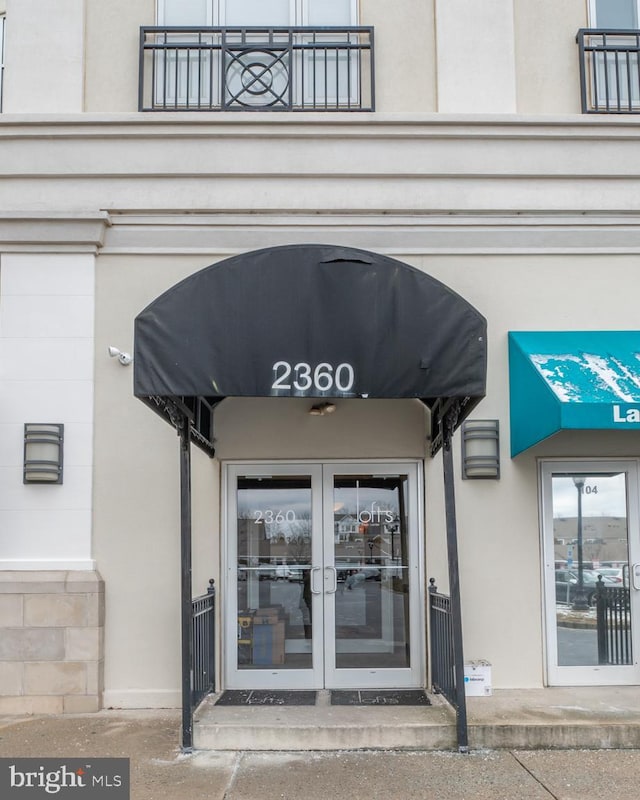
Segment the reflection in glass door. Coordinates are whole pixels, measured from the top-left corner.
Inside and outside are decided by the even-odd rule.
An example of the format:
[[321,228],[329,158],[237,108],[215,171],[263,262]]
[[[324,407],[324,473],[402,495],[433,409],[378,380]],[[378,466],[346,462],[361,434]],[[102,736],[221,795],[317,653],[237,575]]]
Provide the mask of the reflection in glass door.
[[417,464],[395,464],[376,470],[370,464],[365,467],[349,465],[259,465],[228,467],[228,574],[232,600],[227,617],[227,686],[238,688],[404,687],[421,685],[422,679],[418,519]]
[[412,579],[411,565],[417,563],[411,552],[410,521],[413,517],[410,475],[406,470],[378,474],[365,469],[357,472],[325,467],[325,526],[331,529],[325,541],[325,563],[335,576],[335,590],[327,594],[325,602],[325,624],[330,642],[326,652],[327,679],[331,685],[363,686],[418,685],[419,674],[412,672],[412,632],[413,612],[410,601],[416,586]]
[[634,463],[612,464],[576,463],[570,464],[547,463],[543,468],[547,594],[547,616],[550,682],[559,684],[616,683],[638,682],[637,652],[638,590],[639,551],[637,473]]

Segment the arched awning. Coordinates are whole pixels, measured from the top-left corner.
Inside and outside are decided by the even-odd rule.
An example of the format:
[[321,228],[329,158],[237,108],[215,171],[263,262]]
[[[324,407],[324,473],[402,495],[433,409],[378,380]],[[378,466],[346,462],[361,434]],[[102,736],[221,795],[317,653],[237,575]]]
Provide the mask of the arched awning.
[[134,363],[134,393],[176,426],[180,435],[181,625],[182,635],[182,746],[191,748],[193,727],[192,684],[193,645],[190,442],[213,454],[213,407],[226,397],[390,398],[417,398],[431,409],[432,454],[444,443],[443,461],[452,636],[452,645],[458,744],[462,751],[468,746],[464,681],[453,464],[450,444],[453,430],[485,394],[486,370],[486,320],[468,302],[429,275],[393,259],[357,249],[320,245],[301,245],[272,248],[236,256],[206,268],[179,283],[150,304],[135,320]]
[[143,310],[135,320],[134,367],[134,394],[167,415],[167,401],[177,402],[192,415],[196,444],[210,438],[210,409],[224,397],[419,398],[437,415],[453,400],[461,402],[466,414],[485,393],[486,367],[486,320],[476,309],[448,287],[419,270],[388,257],[356,249],[323,245],[292,245],[246,253],[209,266],[172,287]]

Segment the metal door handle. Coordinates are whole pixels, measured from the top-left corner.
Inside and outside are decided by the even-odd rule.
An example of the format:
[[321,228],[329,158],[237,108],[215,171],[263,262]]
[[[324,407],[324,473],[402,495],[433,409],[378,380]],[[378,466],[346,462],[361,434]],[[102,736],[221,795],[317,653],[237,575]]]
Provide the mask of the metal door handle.
[[315,589],[314,573],[321,570],[321,567],[316,566],[311,568],[310,573],[310,586],[312,594],[317,595],[321,594],[321,590]]
[[640,563],[632,564],[632,585],[635,590],[640,590]]
[[335,593],[337,590],[337,570],[333,567],[325,567],[325,582],[327,579],[327,573],[326,575],[327,570],[331,570],[333,577],[333,584],[332,588],[325,589],[326,593],[329,594]]

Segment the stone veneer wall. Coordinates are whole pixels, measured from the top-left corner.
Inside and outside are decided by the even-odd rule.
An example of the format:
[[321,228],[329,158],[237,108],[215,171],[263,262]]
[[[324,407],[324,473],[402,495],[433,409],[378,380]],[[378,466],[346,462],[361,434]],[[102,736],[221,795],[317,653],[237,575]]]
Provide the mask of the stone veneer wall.
[[96,571],[0,571],[0,713],[71,713],[96,711],[102,707],[104,663],[104,582]]

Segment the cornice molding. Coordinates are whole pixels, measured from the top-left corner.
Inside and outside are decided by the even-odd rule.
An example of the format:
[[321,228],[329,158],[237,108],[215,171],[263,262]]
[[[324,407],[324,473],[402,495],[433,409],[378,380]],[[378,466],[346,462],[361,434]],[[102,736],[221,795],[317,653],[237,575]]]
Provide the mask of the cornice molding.
[[4,211],[0,213],[0,252],[97,252],[104,243],[106,229],[110,224],[109,215],[105,212],[85,212],[69,213]]
[[507,215],[475,214],[386,214],[346,213],[303,214],[292,211],[276,214],[243,213],[201,214],[113,214],[102,252],[112,254],[145,254],[223,255],[282,244],[323,242],[371,249],[389,254],[437,254],[616,253],[640,253],[640,214],[600,215],[523,214]]

